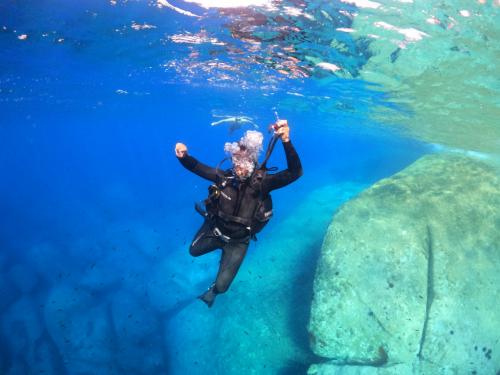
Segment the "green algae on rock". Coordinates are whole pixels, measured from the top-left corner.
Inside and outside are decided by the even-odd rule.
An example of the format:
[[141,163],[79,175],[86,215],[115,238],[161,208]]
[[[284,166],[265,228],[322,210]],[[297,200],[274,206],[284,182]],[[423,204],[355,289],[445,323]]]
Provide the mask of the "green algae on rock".
[[380,181],[340,208],[335,215],[325,237],[314,283],[314,294],[309,327],[311,347],[315,353],[331,361],[311,366],[309,374],[392,374],[398,368],[397,374],[459,373],[495,373],[500,367],[500,344],[498,337],[500,330],[500,292],[496,286],[500,284],[500,179],[496,171],[483,163],[467,157],[454,155],[427,155],[393,177]]

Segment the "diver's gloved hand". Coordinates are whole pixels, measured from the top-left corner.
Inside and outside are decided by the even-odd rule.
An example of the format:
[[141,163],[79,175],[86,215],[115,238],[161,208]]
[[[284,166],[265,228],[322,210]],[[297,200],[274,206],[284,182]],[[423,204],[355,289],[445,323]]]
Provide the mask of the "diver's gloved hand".
[[289,142],[290,138],[289,133],[290,131],[287,120],[279,120],[275,123],[278,128],[275,132],[275,134],[279,136],[283,142]]
[[182,143],[176,143],[175,148],[175,153],[178,158],[183,158],[186,154],[187,156],[187,146]]

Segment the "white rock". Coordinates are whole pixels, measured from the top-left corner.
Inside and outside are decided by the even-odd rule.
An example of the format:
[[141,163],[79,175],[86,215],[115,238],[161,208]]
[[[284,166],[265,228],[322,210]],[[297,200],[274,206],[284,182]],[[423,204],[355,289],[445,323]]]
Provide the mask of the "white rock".
[[[410,366],[416,375],[436,373],[496,373],[500,367],[500,357],[490,354],[500,352],[500,320],[496,312],[500,310],[500,217],[500,179],[497,171],[481,161],[458,155],[428,155],[393,177],[380,181],[347,203],[336,213],[325,237],[316,275],[309,328],[313,350],[319,355],[336,360],[331,371],[357,371],[362,369],[347,369],[352,364],[371,366],[385,364]],[[381,374],[391,373],[381,369],[368,373]],[[316,366],[310,369],[326,374]],[[337,369],[344,364],[344,370]]]

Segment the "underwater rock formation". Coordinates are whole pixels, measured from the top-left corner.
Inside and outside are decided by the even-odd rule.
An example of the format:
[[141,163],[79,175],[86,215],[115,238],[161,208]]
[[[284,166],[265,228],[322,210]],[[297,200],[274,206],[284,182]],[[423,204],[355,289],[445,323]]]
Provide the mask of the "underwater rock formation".
[[500,330],[500,291],[497,287],[500,283],[500,179],[496,170],[476,160],[456,155],[430,155],[422,158],[400,173],[380,181],[340,208],[335,215],[325,237],[314,283],[314,293],[309,329],[310,344],[314,352],[329,360],[310,367],[309,374],[401,374],[461,373],[493,374],[500,370],[500,342],[497,337]]

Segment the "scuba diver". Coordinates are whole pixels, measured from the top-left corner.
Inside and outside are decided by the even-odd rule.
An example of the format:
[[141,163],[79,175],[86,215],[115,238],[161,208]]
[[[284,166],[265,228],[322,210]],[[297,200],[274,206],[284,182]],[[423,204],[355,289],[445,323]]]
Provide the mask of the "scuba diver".
[[[209,188],[209,197],[204,201],[205,211],[199,203],[194,207],[204,218],[204,222],[194,237],[189,249],[190,254],[195,257],[220,249],[222,253],[218,272],[214,283],[199,298],[211,308],[217,295],[226,292],[235,277],[246,254],[251,239],[256,239],[255,235],[265,226],[272,216],[272,203],[270,192],[283,187],[298,179],[303,173],[300,159],[290,139],[287,120],[279,120],[270,127],[275,132],[269,144],[263,163],[258,164],[258,157],[262,148],[263,134],[254,130],[248,130],[239,142],[225,143],[224,150],[231,156],[232,168],[226,171],[219,170],[220,166],[225,159],[215,168],[203,164],[189,154],[186,145],[178,142],[175,147],[175,154],[182,165],[191,172],[214,183]],[[266,167],[267,161],[278,139],[282,140],[287,162],[287,169],[276,173],[267,173],[276,169]]]

